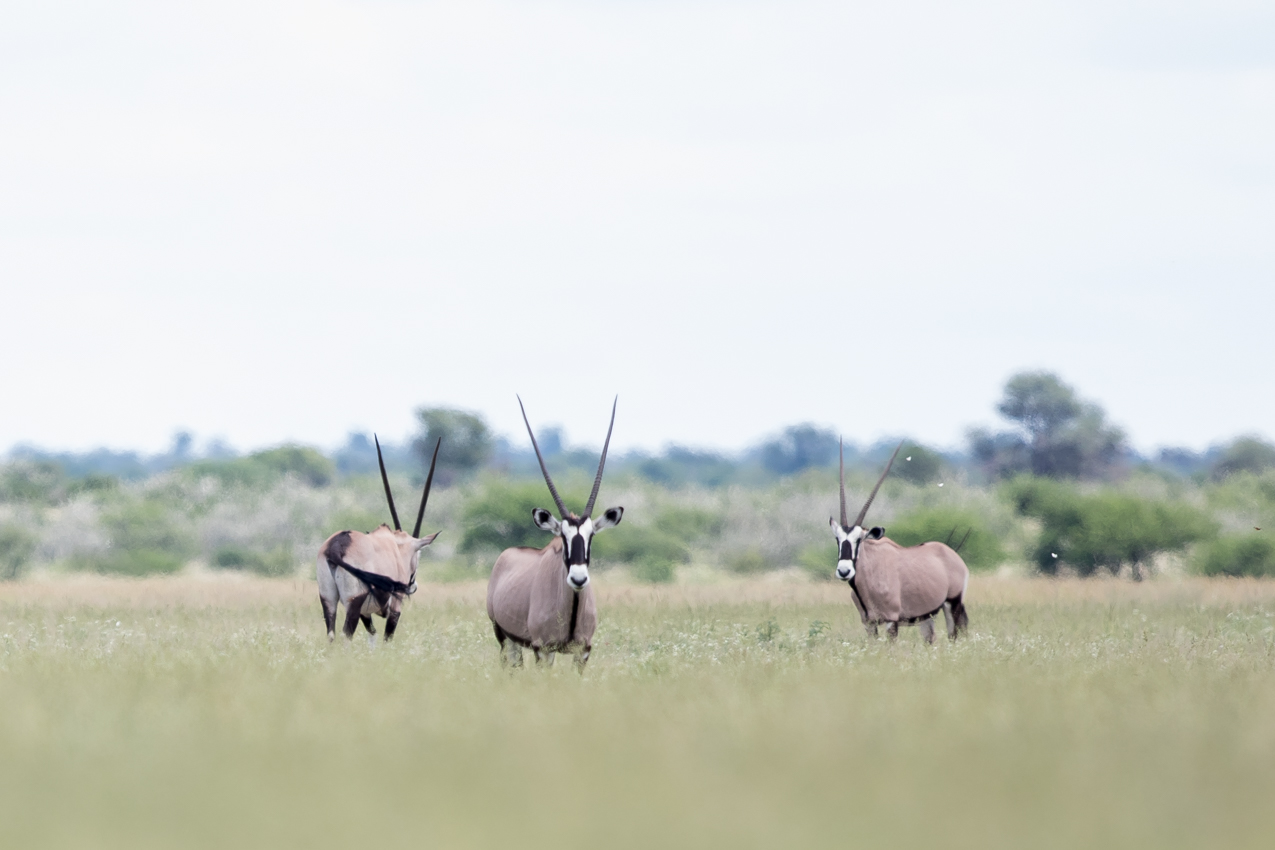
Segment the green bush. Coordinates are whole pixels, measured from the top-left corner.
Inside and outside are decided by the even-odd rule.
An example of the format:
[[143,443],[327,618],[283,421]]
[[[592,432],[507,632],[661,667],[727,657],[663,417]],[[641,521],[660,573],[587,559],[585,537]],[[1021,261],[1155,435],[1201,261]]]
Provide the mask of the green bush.
[[137,575],[176,572],[197,550],[193,534],[179,522],[165,506],[153,499],[121,504],[103,513],[100,523],[109,536],[109,549],[103,554],[76,557],[73,562],[75,567],[106,573]]
[[1200,574],[1212,576],[1222,575],[1231,576],[1275,576],[1275,540],[1269,536],[1253,534],[1223,536],[1201,548],[1192,566]]
[[184,563],[184,559],[170,552],[147,549],[138,550],[112,550],[100,555],[77,558],[74,564],[77,568],[89,570],[101,573],[140,577],[148,575],[169,574],[179,571]]
[[745,550],[728,555],[724,560],[724,565],[733,572],[744,574],[752,574],[764,572],[772,566],[759,549],[752,547]]
[[[502,550],[512,546],[544,547],[549,541],[549,535],[535,526],[532,521],[532,510],[537,507],[547,509],[556,514],[552,499],[543,482],[511,482],[499,479],[493,479],[486,482],[480,493],[466,504],[462,512],[462,520],[465,530],[458,545],[458,551],[465,553]],[[584,505],[584,498],[569,502]]]
[[333,512],[322,526],[332,532],[345,530],[371,532],[382,524],[388,524],[390,520],[388,507],[381,514],[356,508]]
[[835,580],[835,573],[838,554],[836,542],[829,533],[827,541],[820,544],[811,544],[802,549],[797,558],[797,565],[814,578],[829,581]]
[[1111,491],[1083,494],[1069,485],[1041,478],[1021,477],[1008,484],[1007,495],[1020,513],[1041,520],[1043,527],[1033,558],[1043,573],[1055,573],[1060,564],[1066,564],[1086,576],[1105,568],[1114,573],[1124,564],[1133,565],[1135,576],[1140,575],[1141,566],[1159,552],[1182,550],[1191,543],[1211,538],[1216,534],[1216,522],[1192,505],[1147,499],[1129,494]]
[[198,478],[214,478],[226,486],[263,487],[289,474],[314,487],[328,486],[333,479],[336,470],[333,462],[315,449],[296,445],[286,445],[253,453],[245,457],[228,460],[205,460],[188,466],[188,474]]
[[690,553],[684,543],[660,528],[622,524],[596,535],[593,545],[593,555],[607,562],[612,560],[629,564],[633,567],[633,575],[640,580],[652,582],[667,582],[673,579],[676,565],[690,561]]
[[0,580],[14,580],[22,576],[35,550],[36,537],[20,525],[6,524],[0,527]]
[[912,546],[931,541],[947,542],[954,548],[960,545],[959,553],[969,568],[974,571],[992,569],[1005,561],[1005,553],[997,537],[988,526],[984,518],[975,512],[958,508],[924,508],[895,520],[886,529],[887,537],[903,546]]
[[724,518],[717,512],[698,508],[666,507],[657,514],[654,525],[666,534],[690,546],[714,540],[719,536],[724,525]]
[[295,571],[296,565],[290,547],[278,547],[267,553],[263,553],[243,547],[231,545],[218,548],[213,554],[212,565],[218,568],[248,571],[266,576],[287,576]]
[[41,504],[50,505],[63,501],[67,495],[70,483],[59,464],[47,461],[23,461],[12,462],[0,470],[0,502]]

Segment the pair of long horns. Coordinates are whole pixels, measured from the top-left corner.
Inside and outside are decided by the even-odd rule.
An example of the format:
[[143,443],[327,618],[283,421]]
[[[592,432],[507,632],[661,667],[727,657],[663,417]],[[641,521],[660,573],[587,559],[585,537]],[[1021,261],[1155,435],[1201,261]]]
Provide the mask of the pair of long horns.
[[[419,538],[424,515],[431,488],[442,437],[437,440],[430,467],[425,484],[412,537]],[[374,435],[374,440],[376,444],[379,466],[384,488],[395,529],[402,530],[395,506],[378,438]]]
[[874,499],[880,487],[889,473],[893,463],[903,444],[902,441],[896,448],[885,469],[859,513],[853,526],[847,524],[847,514],[846,495],[844,477],[844,453],[842,441],[839,439],[840,469],[840,521],[843,528],[850,528],[863,525],[868,510]]
[[[519,406],[541,469],[551,494],[559,511],[559,516],[565,519],[569,514],[549,474],[526,414],[524,405],[518,395]],[[590,517],[599,491],[613,427],[618,399],[618,395],[613,403],[612,413],[593,488],[581,519]]]

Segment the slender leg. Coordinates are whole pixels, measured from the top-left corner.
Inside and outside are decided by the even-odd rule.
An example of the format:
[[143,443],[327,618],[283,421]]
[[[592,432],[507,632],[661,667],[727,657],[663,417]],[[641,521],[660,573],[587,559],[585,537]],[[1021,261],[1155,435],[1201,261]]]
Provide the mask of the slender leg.
[[931,645],[934,643],[935,635],[934,618],[930,617],[918,623],[918,628],[922,637],[927,644]]
[[887,625],[886,634],[887,638],[892,642],[897,639],[899,625],[898,621],[892,621]]
[[492,624],[495,636],[499,644],[501,664],[502,668],[508,665],[510,658],[507,643],[511,643],[507,640],[507,636],[503,629],[493,620]]
[[957,636],[956,616],[954,612],[952,602],[944,602],[943,610],[947,633],[950,640],[954,641]]
[[343,629],[343,633],[348,639],[352,639],[359,623],[362,605],[366,598],[366,593],[350,598],[347,602],[346,616]]
[[577,672],[582,675],[588,660],[591,653],[591,645],[587,644],[578,648],[574,656]]
[[509,650],[509,662],[512,667],[519,668],[523,667],[523,648],[512,640],[507,642]]
[[370,636],[375,636],[376,630],[371,615],[362,615],[360,619],[365,629]]
[[865,622],[865,629],[868,636],[875,639],[879,637],[878,626],[877,622]]
[[326,631],[330,642],[334,639],[335,633],[337,609],[335,600],[329,600],[321,598]]
[[963,598],[957,598],[952,605],[956,620],[956,628],[957,632],[968,630],[968,617],[966,609],[963,602]]
[[395,633],[401,612],[395,611],[388,612],[384,639],[387,643],[391,641]]
[[537,647],[533,647],[533,650],[537,664],[549,667],[553,667],[554,657],[554,651]]

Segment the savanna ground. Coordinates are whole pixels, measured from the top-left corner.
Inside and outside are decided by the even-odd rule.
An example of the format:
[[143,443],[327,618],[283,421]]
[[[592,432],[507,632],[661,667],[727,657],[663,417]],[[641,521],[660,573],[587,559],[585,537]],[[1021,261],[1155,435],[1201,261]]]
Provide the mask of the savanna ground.
[[0,823],[8,847],[744,847],[866,846],[1019,847],[1267,847],[1275,825],[1275,582],[1243,579],[1075,580],[973,577],[969,595],[972,629],[968,640],[927,648],[909,628],[895,645],[865,638],[843,585],[736,579],[708,585],[634,586],[597,579],[601,617],[593,657],[583,678],[562,657],[552,669],[501,670],[478,582],[423,587],[410,604],[393,645],[327,644],[312,581],[183,577],[131,580],[83,576],[0,585]]

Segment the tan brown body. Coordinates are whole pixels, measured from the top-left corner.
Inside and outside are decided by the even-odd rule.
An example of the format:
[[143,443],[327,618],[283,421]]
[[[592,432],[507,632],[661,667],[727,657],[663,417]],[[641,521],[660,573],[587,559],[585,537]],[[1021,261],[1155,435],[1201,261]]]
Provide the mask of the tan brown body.
[[344,531],[331,535],[319,549],[316,565],[316,575],[329,638],[334,638],[337,602],[346,607],[345,636],[352,637],[360,619],[371,636],[376,633],[370,616],[381,616],[387,619],[385,640],[392,639],[401,612],[404,597],[415,591],[415,578],[421,550],[435,539],[436,534],[420,539],[383,525],[371,532]]
[[955,638],[966,619],[963,598],[968,581],[968,569],[958,553],[944,543],[932,542],[904,548],[888,538],[878,539],[864,539],[859,550],[854,577],[850,582],[856,605],[869,632],[875,635],[879,624],[888,624],[890,636],[894,636],[900,623],[917,623],[928,641],[933,639],[933,618],[940,610],[944,611],[950,637]]
[[543,549],[517,547],[506,549],[498,558],[492,570],[487,593],[487,611],[503,650],[509,640],[516,664],[523,646],[532,648],[538,661],[545,660],[552,664],[552,653],[566,651],[576,652],[580,665],[588,659],[597,622],[596,606],[591,583],[576,591],[568,583],[568,570],[564,561],[562,537],[556,537]]

